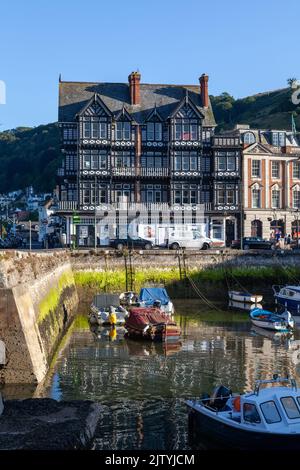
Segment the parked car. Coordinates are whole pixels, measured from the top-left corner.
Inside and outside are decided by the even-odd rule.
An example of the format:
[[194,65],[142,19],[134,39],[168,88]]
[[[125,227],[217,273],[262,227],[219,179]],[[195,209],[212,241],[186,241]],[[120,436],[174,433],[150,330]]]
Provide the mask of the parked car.
[[152,241],[144,239],[140,237],[134,239],[132,238],[125,239],[121,238],[118,238],[110,241],[110,246],[111,246],[121,251],[122,250],[126,247],[131,248],[138,248],[148,250],[153,248],[154,247],[154,243]]
[[[243,249],[247,250],[250,249],[263,249],[267,250],[268,249],[272,249],[273,243],[260,237],[244,237],[243,240]],[[233,240],[231,244],[231,248],[240,249],[241,247],[241,240]]]

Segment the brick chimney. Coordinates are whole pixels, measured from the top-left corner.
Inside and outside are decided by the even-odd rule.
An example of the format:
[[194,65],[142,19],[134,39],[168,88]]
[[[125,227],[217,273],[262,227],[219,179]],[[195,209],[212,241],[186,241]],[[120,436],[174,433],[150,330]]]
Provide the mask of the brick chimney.
[[208,107],[209,100],[208,99],[208,75],[204,74],[203,73],[199,79],[200,83],[201,100],[203,108],[204,107]]
[[140,103],[140,82],[141,76],[139,72],[132,72],[128,77],[130,92],[131,105],[139,105]]

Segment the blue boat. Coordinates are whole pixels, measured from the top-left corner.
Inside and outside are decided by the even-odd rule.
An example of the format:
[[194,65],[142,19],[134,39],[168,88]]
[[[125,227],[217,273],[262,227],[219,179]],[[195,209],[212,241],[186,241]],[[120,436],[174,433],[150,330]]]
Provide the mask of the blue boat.
[[283,306],[297,315],[300,315],[300,286],[291,285],[283,286],[273,285],[272,287],[274,294],[275,302],[278,304]]
[[150,288],[142,288],[140,292],[138,300],[141,306],[150,307],[156,306],[160,308],[165,313],[171,315],[174,313],[174,308],[173,304],[170,299],[165,288],[154,287]]
[[251,310],[249,315],[251,320],[254,325],[258,327],[263,328],[270,330],[281,331],[288,331],[294,328],[294,321],[290,312],[286,311],[281,314],[280,315],[260,308],[255,308]]

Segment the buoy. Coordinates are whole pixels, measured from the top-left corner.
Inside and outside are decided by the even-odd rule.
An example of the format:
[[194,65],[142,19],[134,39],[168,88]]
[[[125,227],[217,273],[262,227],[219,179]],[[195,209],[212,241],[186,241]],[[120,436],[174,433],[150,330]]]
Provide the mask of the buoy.
[[240,400],[241,400],[240,396],[238,396],[234,398],[233,402],[233,406],[235,410],[235,411],[240,412],[241,410],[241,405]]

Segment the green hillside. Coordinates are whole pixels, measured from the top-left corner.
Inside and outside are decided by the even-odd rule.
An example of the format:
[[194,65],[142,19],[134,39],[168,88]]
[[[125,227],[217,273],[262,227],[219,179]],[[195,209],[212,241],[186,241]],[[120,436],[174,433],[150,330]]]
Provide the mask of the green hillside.
[[0,193],[18,189],[23,189],[32,184],[35,189],[42,191],[50,191],[55,187],[56,173],[62,158],[59,148],[59,130],[57,124],[53,123],[47,125],[43,125],[33,128],[18,127],[18,128],[0,133]]
[[297,130],[300,130],[300,105],[296,106],[292,103],[291,98],[292,91],[291,88],[286,88],[269,92],[261,93],[241,99],[235,99],[226,92],[218,96],[210,96],[211,101],[218,126],[218,130],[223,130],[232,128],[236,123],[245,124],[250,124],[251,128],[271,129],[269,128],[291,130],[291,115],[293,112]]
[[[46,125],[42,125],[35,128],[27,128],[21,127],[0,133],[0,193],[24,188],[32,184],[36,190],[51,191],[55,185],[56,173],[62,158],[59,148],[59,130],[56,122]],[[274,91],[262,93],[241,99],[235,99],[225,92],[218,96],[210,96],[218,128],[217,130],[231,129],[236,123],[247,124],[254,128],[261,128],[266,129],[270,128],[291,130],[291,115],[294,114],[297,130],[300,131],[300,104],[296,107],[291,100],[291,87]]]

